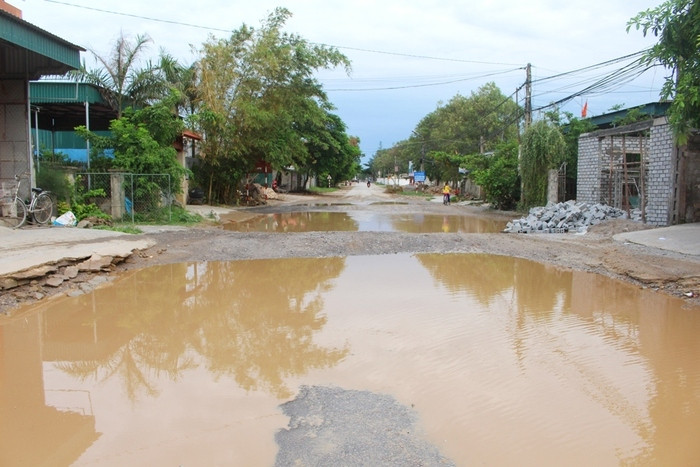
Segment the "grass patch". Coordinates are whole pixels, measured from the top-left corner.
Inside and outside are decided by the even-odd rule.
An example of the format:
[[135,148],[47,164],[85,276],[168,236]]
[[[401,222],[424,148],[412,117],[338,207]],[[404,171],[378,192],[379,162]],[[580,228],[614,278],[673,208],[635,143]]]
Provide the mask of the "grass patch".
[[314,194],[320,194],[334,192],[338,190],[338,188],[334,187],[329,187],[331,188],[325,187],[312,187],[307,190],[307,191]]
[[162,208],[151,211],[147,213],[136,213],[134,217],[134,222],[137,224],[160,225],[192,225],[197,224],[203,221],[203,217],[198,214],[192,213],[181,207],[172,205],[170,213],[167,208]]
[[140,234],[144,232],[137,227],[132,225],[122,224],[110,226],[105,225],[101,225],[93,227],[93,229],[98,230],[104,230],[120,232],[130,234]]

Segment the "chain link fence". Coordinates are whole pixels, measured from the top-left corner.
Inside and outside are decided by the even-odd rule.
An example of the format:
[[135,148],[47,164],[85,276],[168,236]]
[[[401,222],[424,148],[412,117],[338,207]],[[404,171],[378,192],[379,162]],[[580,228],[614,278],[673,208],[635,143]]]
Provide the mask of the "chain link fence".
[[155,223],[170,222],[172,218],[172,211],[173,197],[171,179],[168,174],[136,174],[116,172],[107,173],[82,173],[76,174],[75,182],[76,198],[87,204],[93,203],[103,211],[111,216],[114,221],[148,223]]

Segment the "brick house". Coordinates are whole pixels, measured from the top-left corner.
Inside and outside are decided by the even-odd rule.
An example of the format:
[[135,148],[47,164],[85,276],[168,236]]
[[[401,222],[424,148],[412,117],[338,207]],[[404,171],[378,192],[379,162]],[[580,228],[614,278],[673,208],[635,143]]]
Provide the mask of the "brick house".
[[658,226],[663,226],[700,221],[700,135],[696,132],[691,135],[687,144],[681,147],[674,144],[672,131],[666,117],[657,117],[649,120],[628,125],[603,129],[581,135],[578,141],[577,202],[602,203],[628,211],[639,210],[645,223]]

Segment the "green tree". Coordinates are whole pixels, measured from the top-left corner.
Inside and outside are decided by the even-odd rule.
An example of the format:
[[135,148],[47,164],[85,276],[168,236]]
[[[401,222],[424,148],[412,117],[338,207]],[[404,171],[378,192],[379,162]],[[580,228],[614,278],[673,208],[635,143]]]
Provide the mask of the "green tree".
[[203,46],[199,72],[199,96],[201,108],[197,122],[206,137],[202,148],[206,155],[198,175],[205,186],[209,186],[210,199],[228,200],[239,179],[260,160],[266,160],[276,169],[295,163],[306,166],[310,156],[306,143],[310,136],[304,129],[323,127],[327,121],[327,113],[332,107],[314,73],[321,69],[342,66],[349,70],[349,60],[334,48],[310,44],[299,36],[283,33],[282,28],[291,14],[285,8],[276,8],[258,30],[244,25],[226,39],[210,39]]
[[453,182],[462,178],[459,172],[460,166],[464,164],[465,160],[464,156],[457,154],[452,154],[442,151],[434,151],[429,154],[429,158],[432,162],[432,171],[433,175],[432,179],[438,182]]
[[[564,161],[566,162],[566,178],[574,181],[577,177],[578,145],[578,139],[581,134],[593,131],[597,129],[596,125],[589,119],[575,117],[571,112],[561,112],[557,107],[554,110],[545,113],[545,118],[549,120],[560,128],[566,144]],[[576,195],[575,191],[571,192],[566,192],[567,199],[575,199]],[[574,189],[576,184],[572,184]]]
[[[121,117],[112,121],[110,125],[111,136],[102,136],[88,130],[83,126],[77,127],[76,132],[85,139],[89,140],[94,151],[103,158],[110,161],[110,165],[130,173],[143,174],[170,174],[172,191],[176,192],[186,171],[178,162],[176,151],[173,146],[174,139],[182,130],[183,122],[171,113],[174,97],[140,110],[127,109]],[[104,155],[107,150],[113,151],[113,158]]]
[[696,0],[668,0],[657,7],[645,10],[629,20],[627,27],[628,33],[631,28],[640,29],[644,35],[651,34],[659,38],[658,43],[651,47],[641,60],[648,64],[658,63],[672,70],[672,75],[666,78],[661,94],[662,99],[674,99],[668,111],[669,120],[677,140],[681,144],[685,143],[691,129],[700,127],[700,3]]
[[353,178],[359,172],[360,158],[359,138],[348,136],[345,131],[345,125],[338,115],[330,114],[323,129],[313,128],[308,131],[307,147],[310,157],[305,167],[306,174],[317,174],[323,181],[328,174],[335,183]]
[[486,200],[497,209],[511,209],[515,208],[520,197],[520,178],[518,174],[518,146],[516,141],[499,144],[491,155],[478,154],[467,157],[464,165],[470,172],[469,176],[484,190]]
[[545,204],[547,196],[548,170],[558,168],[566,159],[566,142],[558,126],[546,119],[536,121],[530,126],[523,135],[522,152],[520,167],[522,181],[523,199],[524,207],[528,207]]
[[409,140],[413,153],[412,160],[424,160],[425,172],[430,179],[441,179],[444,167],[429,155],[434,154],[468,154],[491,151],[500,143],[516,139],[518,131],[517,118],[520,114],[520,109],[514,101],[503,94],[495,84],[491,82],[484,85],[467,97],[458,94],[445,105],[440,106],[421,120]]
[[112,50],[109,56],[104,57],[95,52],[91,51],[102,68],[87,69],[85,63],[76,74],[85,81],[98,86],[103,97],[120,117],[127,105],[139,107],[143,106],[155,99],[163,96],[164,88],[156,67],[149,63],[144,68],[138,68],[139,58],[147,49],[148,43],[152,40],[146,35],[137,35],[132,42],[122,32],[115,42]]

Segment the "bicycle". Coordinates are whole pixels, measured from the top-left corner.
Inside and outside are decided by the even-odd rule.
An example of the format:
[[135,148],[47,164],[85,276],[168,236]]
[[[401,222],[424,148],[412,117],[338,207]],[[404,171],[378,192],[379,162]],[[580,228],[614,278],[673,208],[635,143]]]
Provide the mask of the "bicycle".
[[53,200],[49,191],[38,188],[31,188],[31,200],[28,205],[19,195],[21,180],[21,175],[15,175],[16,185],[14,196],[10,203],[3,206],[3,220],[11,227],[15,229],[21,227],[26,223],[28,215],[31,215],[33,222],[42,225],[47,224],[50,220],[53,213]]

